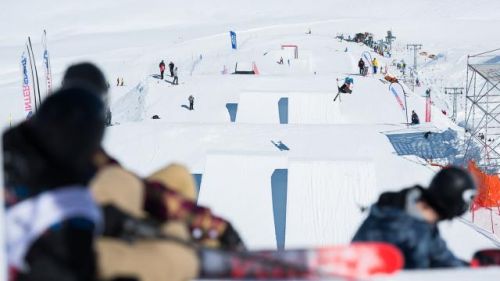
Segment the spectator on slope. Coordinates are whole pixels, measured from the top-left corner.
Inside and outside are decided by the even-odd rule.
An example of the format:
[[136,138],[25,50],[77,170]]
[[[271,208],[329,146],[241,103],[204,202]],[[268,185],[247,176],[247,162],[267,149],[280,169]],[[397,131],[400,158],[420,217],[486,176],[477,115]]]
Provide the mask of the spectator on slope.
[[164,60],[162,60],[159,65],[160,71],[160,77],[163,81],[164,77],[165,65]]
[[373,71],[374,74],[377,74],[377,70],[379,65],[379,63],[377,59],[378,58],[374,58],[372,61]]
[[173,76],[174,78],[172,84],[174,85],[178,85],[178,69],[176,66],[173,71]]
[[189,104],[189,110],[194,110],[194,98],[191,94],[188,98]]
[[364,76],[364,71],[365,63],[363,59],[361,57],[358,63],[359,73],[359,74]]
[[112,115],[107,98],[107,93],[109,89],[109,85],[105,78],[103,73],[98,67],[91,63],[85,62],[72,65],[67,69],[63,77],[62,86],[63,88],[74,87],[84,88],[98,94],[104,102],[106,108],[105,125],[109,127],[112,123]]
[[172,77],[174,77],[174,63],[171,61],[169,64],[169,69],[171,78]]
[[456,267],[467,266],[465,262],[457,258],[447,247],[440,235],[437,225],[440,221],[450,220],[465,213],[476,191],[475,183],[467,171],[456,167],[448,167],[443,169],[434,176],[428,188],[424,188],[418,185],[395,192],[389,192],[383,193],[375,204],[371,207],[369,215],[354,235],[353,242],[360,241],[374,241],[387,242],[395,245],[401,250],[405,258],[405,268],[410,269],[425,268]]
[[32,118],[6,131],[3,136],[4,162],[6,203],[7,207],[6,218],[7,246],[10,280],[92,281],[96,279],[96,257],[94,253],[94,237],[102,223],[101,214],[88,188],[89,182],[98,169],[93,162],[93,156],[99,149],[104,130],[105,107],[101,100],[94,94],[85,89],[67,88],[55,92],[46,99]]
[[[188,170],[180,165],[171,165],[156,172],[146,179],[140,177],[124,169],[117,161],[112,158],[101,148],[99,152],[94,155],[94,162],[99,169],[90,184],[93,195],[100,205],[113,205],[135,218],[141,219],[145,218],[158,221],[162,232],[168,235],[187,241],[194,239],[194,243],[235,251],[245,249],[243,242],[236,231],[229,222],[212,214],[211,210],[196,204],[196,192],[194,180]],[[172,241],[144,239],[139,239],[131,245],[130,241],[126,241],[117,233],[112,234],[108,233],[106,237],[98,239],[97,248],[99,259],[99,272],[101,278],[110,279],[119,276],[139,276],[143,281],[154,280],[189,280],[198,277],[198,272],[201,261],[197,255],[196,251]],[[105,80],[100,70],[95,67],[96,72],[88,76],[74,78],[84,83],[73,84],[86,88],[101,89],[94,92],[105,100],[107,93],[98,81]],[[100,75],[101,79],[88,79]],[[69,81],[64,81],[63,85],[67,85]]]
[[413,110],[412,109],[411,120],[412,120],[411,125],[418,125],[420,123],[419,118],[415,111]]

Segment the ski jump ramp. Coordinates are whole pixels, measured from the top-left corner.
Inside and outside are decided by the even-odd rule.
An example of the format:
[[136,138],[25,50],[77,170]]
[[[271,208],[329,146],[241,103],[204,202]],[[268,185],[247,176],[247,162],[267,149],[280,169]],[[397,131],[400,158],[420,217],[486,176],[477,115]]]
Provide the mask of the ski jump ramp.
[[[254,92],[242,92],[239,97],[238,112],[236,122],[241,123],[266,124],[330,124],[343,123],[342,115],[340,111],[339,103],[334,103],[333,99],[336,93],[320,92],[266,92],[256,91]],[[285,120],[282,118],[286,115]]]
[[271,181],[271,177],[275,169],[286,168],[287,161],[285,157],[278,154],[253,155],[231,154],[208,154],[206,161],[204,174],[199,196],[198,203],[211,208],[215,214],[228,219],[239,232],[249,249],[270,248],[276,249],[277,245],[274,225]]
[[360,211],[360,206],[370,206],[377,198],[375,165],[370,161],[292,161],[289,163],[288,182],[286,229],[285,248],[313,247],[317,246],[349,243],[357,229],[366,215]]
[[[375,201],[377,194],[375,168],[371,161],[358,160],[354,161],[327,161],[289,160],[286,155],[274,154],[251,155],[214,153],[208,155],[198,201],[200,205],[211,207],[214,213],[230,220],[239,232],[249,249],[275,249],[279,247],[292,248],[348,243],[365,216],[360,210],[360,206],[368,206]],[[283,175],[288,178],[277,183],[276,179]]]

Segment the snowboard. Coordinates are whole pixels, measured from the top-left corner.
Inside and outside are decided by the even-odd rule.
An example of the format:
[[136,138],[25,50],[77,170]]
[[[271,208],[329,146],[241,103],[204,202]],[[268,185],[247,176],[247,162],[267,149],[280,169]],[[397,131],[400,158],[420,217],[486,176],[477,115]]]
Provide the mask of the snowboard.
[[475,253],[471,262],[471,267],[493,266],[500,266],[500,249],[487,249],[483,250],[480,250]]
[[[400,251],[393,245],[377,242],[362,242],[347,245],[323,247],[314,249],[301,249],[277,251],[268,250],[239,253],[215,251],[202,251],[202,278],[260,279],[320,278],[333,278],[337,277],[350,278],[365,278],[379,274],[389,274],[394,273],[402,269],[404,265],[404,258]],[[205,268],[204,263],[210,263],[210,268]]]

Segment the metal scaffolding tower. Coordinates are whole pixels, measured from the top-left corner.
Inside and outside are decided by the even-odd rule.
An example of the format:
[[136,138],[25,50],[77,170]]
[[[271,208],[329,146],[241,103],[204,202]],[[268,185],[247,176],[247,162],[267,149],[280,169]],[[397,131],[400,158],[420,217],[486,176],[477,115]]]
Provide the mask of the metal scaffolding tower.
[[475,142],[480,148],[480,156],[481,162],[478,164],[490,171],[500,172],[500,78],[500,49],[494,50],[475,55],[468,56],[467,67],[465,125],[468,138],[466,142],[466,147],[470,146],[471,142]]

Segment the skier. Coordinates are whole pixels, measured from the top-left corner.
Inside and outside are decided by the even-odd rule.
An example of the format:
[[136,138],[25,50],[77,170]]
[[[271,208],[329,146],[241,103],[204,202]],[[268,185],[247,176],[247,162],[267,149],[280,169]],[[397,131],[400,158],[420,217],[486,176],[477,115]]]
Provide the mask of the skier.
[[174,63],[171,61],[169,64],[170,76],[173,77],[174,77]]
[[74,64],[67,69],[64,75],[62,83],[62,88],[73,87],[82,87],[88,89],[93,92],[97,94],[102,100],[105,104],[106,108],[105,126],[112,126],[112,114],[107,98],[107,94],[109,89],[109,85],[101,70],[95,65],[87,62],[82,63]]
[[374,58],[372,61],[373,69],[373,73],[376,74],[377,74],[377,70],[379,65],[377,58]]
[[280,65],[284,64],[284,62],[283,57],[280,57],[280,61],[279,59],[278,64],[282,64]]
[[346,77],[344,81],[344,84],[339,88],[339,92],[343,93],[347,93],[351,94],[352,92],[353,78],[349,77]]
[[194,110],[194,98],[191,94],[188,98],[189,104],[189,110]]
[[173,70],[173,73],[172,74],[174,78],[172,84],[174,85],[178,85],[178,69],[176,66]]
[[415,81],[416,86],[419,87],[421,86],[420,81],[418,78],[418,76]]
[[7,258],[11,280],[96,280],[96,258],[93,247],[95,234],[102,222],[100,212],[89,191],[88,184],[97,170],[92,161],[94,153],[98,152],[104,132],[104,104],[97,96],[86,89],[68,88],[50,94],[32,118],[6,131],[3,136],[3,150],[10,156],[4,159],[6,206]]
[[160,71],[160,76],[163,81],[164,77],[165,65],[164,60],[162,60],[159,65]]
[[415,111],[413,110],[412,109],[411,120],[412,120],[411,125],[417,125],[421,122],[419,122],[419,118]]
[[395,245],[401,250],[405,258],[405,268],[410,269],[422,268],[455,267],[467,266],[465,262],[457,258],[447,247],[440,235],[437,225],[440,221],[449,220],[462,215],[468,208],[476,191],[475,183],[467,171],[456,167],[448,167],[443,169],[434,176],[428,188],[424,188],[419,185],[404,189],[398,192],[389,192],[383,193],[371,208],[368,216],[354,236],[353,241],[374,241],[387,242]]
[[361,57],[358,63],[359,73],[359,74],[364,76],[364,71],[365,63],[363,59]]

